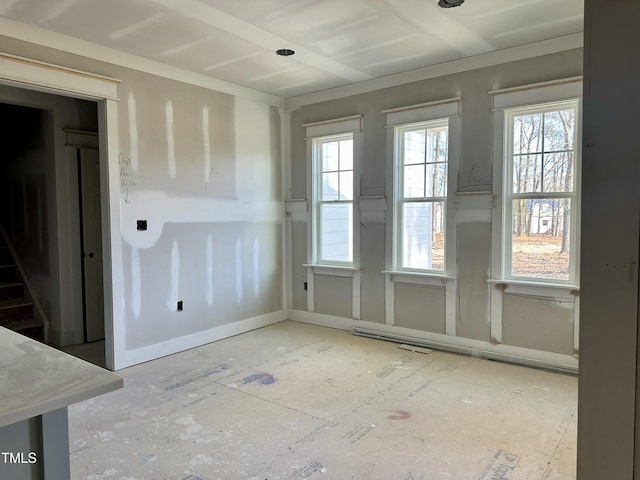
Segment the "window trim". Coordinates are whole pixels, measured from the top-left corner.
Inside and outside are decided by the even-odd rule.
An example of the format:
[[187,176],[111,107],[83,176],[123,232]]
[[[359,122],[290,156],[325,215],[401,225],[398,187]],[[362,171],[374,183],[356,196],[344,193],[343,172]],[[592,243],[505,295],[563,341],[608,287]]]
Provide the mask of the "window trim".
[[[309,218],[307,225],[307,261],[305,265],[329,268],[349,268],[358,269],[360,262],[360,234],[359,230],[360,218],[358,203],[360,192],[360,184],[362,149],[362,115],[351,116],[303,124],[306,131],[307,157],[307,171],[311,173],[307,177],[307,191],[310,199]],[[352,235],[351,250],[352,262],[334,261],[322,261],[319,257],[319,240],[320,232],[318,223],[320,202],[318,197],[320,176],[318,168],[319,162],[317,151],[317,142],[326,139],[342,137],[351,133],[353,144],[353,198],[350,202],[352,206]]]
[[[354,264],[354,243],[355,225],[353,221],[353,217],[355,213],[356,202],[355,198],[348,200],[324,200],[321,198],[322,190],[322,174],[326,172],[322,168],[322,160],[320,152],[324,144],[349,140],[352,142],[352,155],[355,150],[353,144],[354,140],[352,132],[351,132],[312,138],[312,160],[313,170],[312,209],[313,207],[312,217],[314,233],[314,238],[313,257],[317,265],[331,265],[345,267],[352,267]],[[351,205],[351,235],[349,243],[351,261],[329,260],[323,258],[322,246],[321,239],[322,231],[320,227],[322,219],[321,213],[323,205]],[[344,170],[337,169],[338,178]],[[351,169],[352,177],[355,177],[353,168]],[[353,188],[355,182],[353,180],[351,187]]]
[[[448,237],[447,226],[449,213],[448,202],[450,194],[449,189],[450,166],[448,150],[449,143],[449,118],[441,118],[427,121],[394,126],[394,171],[393,180],[394,184],[393,197],[394,223],[393,228],[394,234],[393,263],[395,271],[444,276],[447,271],[447,255],[448,249],[446,243]],[[404,133],[420,129],[427,130],[441,127],[447,127],[447,192],[445,196],[422,197],[413,199],[403,196],[404,184],[404,163],[401,163],[404,144]],[[403,206],[408,203],[435,203],[440,202],[444,204],[444,240],[443,269],[427,269],[406,267],[402,266],[402,261],[405,251],[404,247],[403,226],[404,216],[402,212]]]
[[[579,285],[580,234],[581,140],[582,124],[581,120],[582,104],[582,77],[573,77],[554,81],[516,87],[488,92],[493,95],[493,129],[494,133],[493,156],[494,221],[492,223],[492,254],[490,283],[518,284],[531,287],[532,291],[538,286],[553,288],[575,287]],[[508,227],[512,221],[506,218],[512,210],[505,205],[507,185],[510,177],[507,173],[510,134],[508,134],[510,113],[528,110],[539,111],[547,106],[560,105],[575,101],[577,110],[575,130],[577,134],[574,151],[575,162],[574,179],[575,191],[569,195],[577,200],[571,223],[570,251],[572,256],[570,263],[570,274],[567,280],[550,278],[528,277],[511,275],[507,270],[511,264],[507,256],[512,251],[506,247],[511,237]]]
[[[386,264],[384,273],[392,278],[405,274],[413,278],[420,276],[451,280],[455,279],[457,274],[456,255],[455,251],[456,239],[455,196],[457,189],[457,175],[460,149],[461,97],[454,97],[436,101],[385,110],[387,134],[387,190],[390,194],[390,202],[386,219],[387,231]],[[401,204],[399,200],[399,150],[400,146],[397,140],[397,131],[415,126],[448,122],[448,157],[447,194],[445,202],[445,225],[444,270],[429,270],[400,268],[400,254],[399,209]]]

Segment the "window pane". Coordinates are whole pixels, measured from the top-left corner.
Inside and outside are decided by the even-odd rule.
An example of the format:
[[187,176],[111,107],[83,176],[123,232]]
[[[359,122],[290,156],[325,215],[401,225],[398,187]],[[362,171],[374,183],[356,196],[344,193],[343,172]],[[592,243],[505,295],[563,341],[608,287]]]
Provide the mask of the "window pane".
[[403,204],[402,213],[402,268],[434,270],[444,270],[444,229],[445,225],[444,202],[416,202]]
[[425,153],[426,147],[425,130],[417,130],[413,131],[404,132],[404,145],[403,160],[405,165],[425,162]]
[[421,198],[425,196],[424,184],[425,180],[425,164],[419,165],[404,166],[404,180],[403,178],[404,185],[403,194],[405,198]]
[[448,128],[435,128],[433,129],[429,129],[428,134],[428,155],[427,162],[447,162],[448,144]]
[[513,118],[513,153],[516,154],[541,152],[542,148],[541,123],[541,114],[534,114],[518,115]]
[[339,200],[339,175],[336,171],[331,173],[322,173],[321,201],[326,201]]
[[545,151],[574,150],[575,115],[575,111],[572,109],[549,112],[544,113],[544,133]]
[[338,157],[339,151],[338,147],[340,142],[325,142],[321,144],[322,171],[335,171],[339,169]]
[[540,192],[542,180],[542,155],[515,155],[513,161],[513,192],[517,193]]
[[352,262],[352,250],[351,246],[353,237],[352,217],[353,213],[352,204],[320,204],[320,236],[319,240],[320,254],[320,261],[347,262]]
[[353,140],[344,140],[340,142],[339,148],[340,158],[339,166],[340,170],[353,170]]
[[562,280],[569,280],[570,254],[570,199],[521,199],[513,201],[513,220],[511,274],[516,276]]
[[544,155],[544,179],[543,192],[573,192],[573,152],[558,152]]
[[353,171],[347,171],[345,172],[340,172],[340,200],[353,200]]
[[436,164],[426,164],[426,197],[437,197],[446,196],[447,186],[447,163],[440,163]]

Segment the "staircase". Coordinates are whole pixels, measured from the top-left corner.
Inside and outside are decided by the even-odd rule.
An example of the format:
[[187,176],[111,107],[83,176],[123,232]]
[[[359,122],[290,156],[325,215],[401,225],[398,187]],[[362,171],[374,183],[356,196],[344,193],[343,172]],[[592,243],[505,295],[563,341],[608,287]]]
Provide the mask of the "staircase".
[[11,253],[0,235],[0,326],[10,329],[39,341],[44,341],[44,322],[36,318],[34,314],[34,304],[28,297],[27,290],[23,282]]

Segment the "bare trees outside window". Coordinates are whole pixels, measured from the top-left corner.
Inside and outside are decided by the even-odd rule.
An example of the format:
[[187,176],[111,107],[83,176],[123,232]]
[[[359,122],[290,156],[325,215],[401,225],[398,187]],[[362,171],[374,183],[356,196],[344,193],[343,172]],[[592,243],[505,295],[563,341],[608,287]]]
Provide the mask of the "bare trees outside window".
[[576,177],[577,161],[576,154],[578,101],[566,102],[509,110],[506,115],[508,128],[506,169],[508,173],[505,188],[506,224],[509,230],[505,234],[506,276],[567,281],[573,281],[575,265],[576,210],[578,203]]
[[397,128],[396,133],[396,140],[398,147],[397,165],[398,191],[397,211],[398,261],[400,269],[445,271],[444,256],[448,170],[448,120],[439,120],[431,122]]

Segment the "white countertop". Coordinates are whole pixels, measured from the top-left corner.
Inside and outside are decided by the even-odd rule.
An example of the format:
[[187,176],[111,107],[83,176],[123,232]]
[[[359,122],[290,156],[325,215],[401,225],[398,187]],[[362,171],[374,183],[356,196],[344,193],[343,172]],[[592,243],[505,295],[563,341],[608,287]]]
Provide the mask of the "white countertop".
[[0,326],[0,427],[52,411],[123,387],[125,382],[122,377],[114,373],[84,361]]

